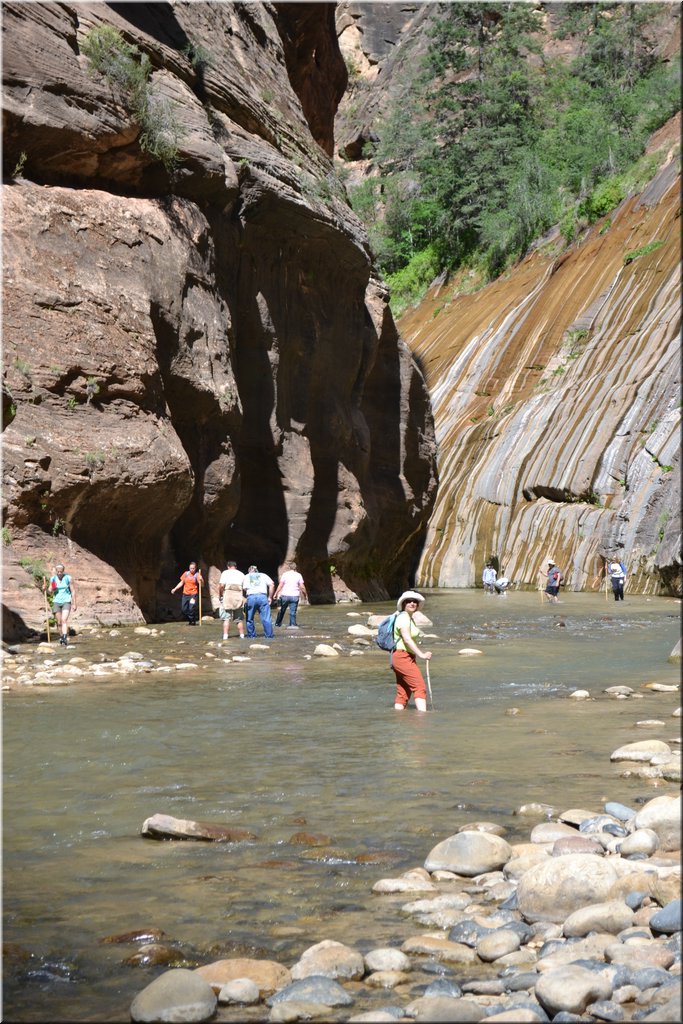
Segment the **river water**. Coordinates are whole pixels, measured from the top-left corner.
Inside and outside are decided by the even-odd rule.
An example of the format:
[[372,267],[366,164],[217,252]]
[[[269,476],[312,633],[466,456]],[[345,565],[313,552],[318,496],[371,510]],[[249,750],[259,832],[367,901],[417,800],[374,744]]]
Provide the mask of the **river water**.
[[[666,661],[680,634],[680,601],[629,596],[622,605],[595,594],[564,594],[560,606],[543,606],[537,592],[485,597],[481,591],[428,591],[424,611],[430,618],[432,711],[395,713],[388,656],[376,648],[354,648],[347,627],[391,605],[301,607],[299,633],[280,631],[268,651],[253,651],[236,637],[221,647],[218,621],[190,629],[182,623],[165,624],[162,637],[83,632],[61,656],[114,657],[132,649],[161,663],[194,662],[198,669],[98,679],[86,675],[70,685],[12,689],[3,700],[4,808],[4,1019],[18,1022],[127,1021],[132,998],[165,968],[126,965],[137,946],[100,941],[139,929],[163,929],[163,943],[178,949],[178,964],[193,965],[244,954],[292,965],[309,945],[328,937],[361,949],[398,944],[417,929],[401,918],[396,901],[371,894],[373,882],[422,864],[431,847],[467,822],[486,820],[505,825],[509,842],[525,841],[537,820],[514,813],[529,801],[601,810],[605,799],[635,805],[675,787],[627,776],[609,757],[617,745],[648,737],[670,740],[679,735],[679,694],[648,690],[646,682],[679,683],[679,670]],[[153,841],[140,836],[144,820],[155,813],[249,828],[258,839],[237,844]],[[319,642],[339,642],[344,650],[338,659],[306,658]],[[629,684],[642,699],[617,700],[602,691],[615,684]],[[328,845],[299,844],[297,832],[329,838]],[[596,700],[576,702],[566,698],[576,688],[586,688]],[[225,663],[224,656],[249,653],[250,661]],[[646,719],[663,719],[662,727],[636,727]],[[474,658],[457,654],[465,646],[484,652]]]

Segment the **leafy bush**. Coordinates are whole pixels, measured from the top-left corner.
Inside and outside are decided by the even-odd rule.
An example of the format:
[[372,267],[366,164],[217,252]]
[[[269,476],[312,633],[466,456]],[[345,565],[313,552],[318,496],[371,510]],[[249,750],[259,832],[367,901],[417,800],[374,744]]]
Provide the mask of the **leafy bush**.
[[427,289],[439,272],[439,262],[434,248],[430,246],[413,256],[406,266],[394,274],[387,276],[387,282],[392,294],[392,308],[397,316],[410,305],[415,303],[423,296]]
[[43,580],[49,577],[49,570],[40,559],[25,556],[20,559],[20,564],[31,577],[34,583],[38,586],[42,585]]
[[620,178],[612,178],[601,182],[585,200],[578,207],[578,216],[585,216],[591,224],[611,211],[622,202],[626,194],[623,183]]
[[119,31],[108,25],[100,25],[91,30],[84,38],[82,48],[92,68],[101,74],[118,89],[124,102],[129,106],[134,119],[140,128],[139,142],[141,149],[160,161],[170,173],[177,163],[178,145],[182,133],[174,112],[174,104],[156,93],[149,81],[152,69],[150,59],[133,44],[126,43]]

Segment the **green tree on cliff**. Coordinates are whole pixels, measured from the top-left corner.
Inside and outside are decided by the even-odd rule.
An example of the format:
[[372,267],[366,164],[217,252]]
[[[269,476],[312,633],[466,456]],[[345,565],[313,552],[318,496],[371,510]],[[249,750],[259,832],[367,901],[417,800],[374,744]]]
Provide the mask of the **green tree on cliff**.
[[[551,5],[544,13],[528,4],[490,3],[443,4],[434,23],[426,61],[384,119],[373,158],[377,172],[351,200],[370,226],[371,239],[384,273],[412,299],[427,273],[475,263],[494,276],[525,252],[532,240],[564,218],[578,224],[582,210],[599,215],[623,197],[624,186],[613,180],[641,155],[648,135],[679,109],[679,63],[658,61],[655,52],[655,29],[664,4],[572,3]],[[541,43],[550,37],[571,39],[574,59],[544,56]]]

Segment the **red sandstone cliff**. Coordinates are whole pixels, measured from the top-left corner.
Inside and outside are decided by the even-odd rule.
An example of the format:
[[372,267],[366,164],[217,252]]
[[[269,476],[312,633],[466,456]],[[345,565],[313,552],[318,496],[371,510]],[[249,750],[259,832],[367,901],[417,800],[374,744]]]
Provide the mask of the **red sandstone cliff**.
[[[7,4],[3,5],[4,279],[3,582],[6,638],[41,623],[43,606],[28,569],[62,560],[80,583],[81,622],[161,618],[177,609],[167,590],[190,558],[199,557],[213,582],[228,556],[275,574],[285,557],[296,557],[313,598],[385,596],[408,583],[416,566],[435,492],[435,448],[430,404],[422,374],[394,327],[384,289],[375,278],[364,229],[352,213],[331,165],[334,114],[346,80],[330,4]],[[88,32],[105,21],[152,62],[151,87],[172,113],[178,130],[178,161],[172,172],[140,146],[140,129],[119,90],[91,68],[82,48]]]

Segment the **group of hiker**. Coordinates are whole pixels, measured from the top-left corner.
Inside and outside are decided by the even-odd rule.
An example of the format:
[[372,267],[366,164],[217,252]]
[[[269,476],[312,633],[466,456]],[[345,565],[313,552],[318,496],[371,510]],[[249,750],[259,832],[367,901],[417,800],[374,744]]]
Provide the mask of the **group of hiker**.
[[[222,641],[228,641],[231,622],[235,624],[240,639],[256,637],[255,615],[259,616],[264,635],[268,639],[274,639],[271,604],[278,602],[278,610],[275,626],[280,627],[287,612],[289,613],[289,628],[298,629],[296,618],[300,599],[309,599],[303,578],[299,572],[294,561],[287,562],[277,585],[267,573],[261,572],[255,564],[250,565],[246,573],[240,572],[234,560],[229,560],[219,579],[218,590],[218,604],[219,616],[222,621]],[[171,594],[182,588],[181,614],[189,625],[194,625],[199,621],[201,592],[204,580],[197,563],[193,561],[182,574]]]
[[[563,571],[558,567],[553,558],[547,558],[546,567],[538,571],[539,580],[545,582],[545,588],[541,591],[550,604],[559,604],[559,590],[565,579]],[[615,601],[624,600],[624,588],[627,572],[625,564],[615,556],[612,560],[607,559],[605,563],[604,577],[596,576],[593,582],[593,589],[600,582],[601,578],[609,577]],[[505,596],[510,582],[506,577],[499,577],[491,559],[486,562],[482,575],[482,583],[485,594],[489,595],[497,593]]]
[[[220,576],[218,586],[218,608],[222,626],[222,641],[229,640],[230,624],[234,623],[241,640],[256,637],[255,616],[259,615],[265,638],[274,638],[270,604],[279,603],[275,626],[280,627],[288,611],[290,628],[297,629],[296,615],[300,599],[309,599],[303,578],[293,561],[287,562],[277,584],[253,563],[244,574],[238,569],[235,561],[229,560]],[[390,663],[396,679],[394,710],[404,711],[412,696],[417,712],[427,712],[427,689],[431,690],[429,682],[429,664],[433,652],[423,649],[419,642],[423,635],[414,617],[426,599],[416,591],[407,590],[398,598],[395,614],[384,619],[378,630],[378,645],[390,652]],[[67,646],[69,614],[77,607],[73,578],[65,572],[64,565],[58,564],[49,582],[54,612],[60,631],[60,644]],[[205,581],[196,562],[192,561],[170,593],[175,593],[182,588],[181,612],[189,626],[201,620],[201,589]],[[557,603],[559,590],[565,576],[552,558],[547,558],[547,569],[541,571],[547,580],[544,594],[550,603]],[[609,574],[615,599],[622,601],[626,571],[624,563],[615,558],[605,563],[605,575]],[[505,593],[509,580],[498,576],[490,559],[486,564],[482,577],[486,593]],[[427,665],[427,685],[417,662],[420,657]],[[43,588],[47,594],[48,584],[45,580]]]

